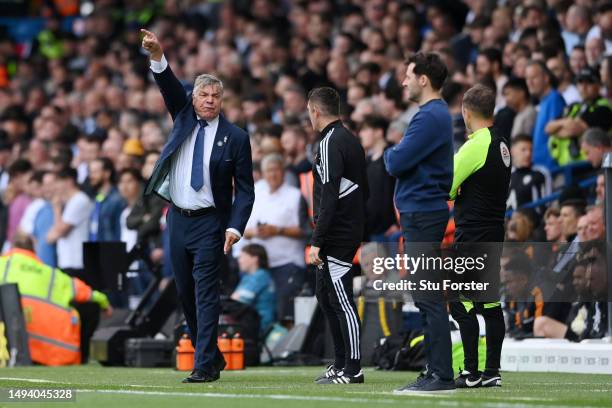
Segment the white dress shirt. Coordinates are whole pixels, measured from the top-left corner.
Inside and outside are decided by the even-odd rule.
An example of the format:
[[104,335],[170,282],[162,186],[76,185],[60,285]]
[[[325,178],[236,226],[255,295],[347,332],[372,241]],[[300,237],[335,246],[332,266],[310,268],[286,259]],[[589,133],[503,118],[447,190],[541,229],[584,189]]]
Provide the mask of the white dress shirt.
[[[300,203],[302,198],[301,191],[297,188],[284,183],[273,193],[265,180],[259,180],[255,185],[255,199],[251,215],[247,224],[246,228],[257,228],[258,224],[267,224],[285,228],[300,226]],[[276,267],[292,263],[301,267],[305,266],[304,254],[305,240],[278,235],[265,239],[261,239],[256,237],[249,240],[243,240],[242,245],[236,246],[235,255],[239,253],[243,245],[254,243],[262,245],[266,250],[270,267]]]
[[[211,120],[207,120],[208,124],[205,129],[203,162],[204,176],[204,185],[199,191],[195,191],[191,186],[191,176],[193,155],[197,134],[200,129],[199,122],[194,128],[191,135],[186,139],[172,156],[171,166],[169,176],[170,180],[169,187],[170,194],[173,204],[183,209],[193,210],[215,206],[213,194],[212,192],[209,167],[211,155],[219,122],[219,116]],[[163,54],[160,61],[151,60],[150,68],[155,73],[161,73],[167,68],[168,62]],[[242,235],[234,228],[229,228],[226,230],[232,232],[239,237]]]
[[205,129],[203,162],[204,178],[204,185],[199,191],[195,191],[191,186],[192,163],[195,144],[200,127],[199,122],[195,127],[191,135],[184,141],[173,155],[170,171],[170,195],[174,204],[180,208],[192,210],[215,206],[211,185],[209,166],[211,154],[219,121],[218,116],[209,122]]

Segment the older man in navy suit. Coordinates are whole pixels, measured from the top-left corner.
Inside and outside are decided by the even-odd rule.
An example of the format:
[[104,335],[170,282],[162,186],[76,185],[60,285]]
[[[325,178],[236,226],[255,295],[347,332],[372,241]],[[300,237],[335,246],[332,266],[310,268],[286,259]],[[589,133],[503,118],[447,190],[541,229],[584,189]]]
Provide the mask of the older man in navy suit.
[[254,187],[250,144],[248,133],[228,122],[220,112],[222,107],[223,83],[213,75],[203,74],[196,78],[192,95],[188,97],[183,87],[171,70],[164,56],[162,47],[155,34],[143,29],[142,47],[150,53],[151,69],[175,124],[145,189],[145,195],[155,193],[172,203],[167,222],[170,235],[170,255],[176,284],[195,349],[195,364],[193,372],[182,382],[209,382],[217,380],[226,364],[217,346],[217,333],[219,313],[219,278],[221,257],[230,251],[232,245],[240,239],[250,215],[254,200]]

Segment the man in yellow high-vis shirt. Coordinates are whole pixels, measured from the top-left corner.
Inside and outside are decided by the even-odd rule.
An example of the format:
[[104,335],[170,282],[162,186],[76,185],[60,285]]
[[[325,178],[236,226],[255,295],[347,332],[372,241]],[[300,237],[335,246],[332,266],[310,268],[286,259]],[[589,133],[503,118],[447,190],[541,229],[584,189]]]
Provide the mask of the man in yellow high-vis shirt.
[[[505,213],[511,173],[511,156],[507,141],[496,132],[493,126],[493,115],[495,104],[495,94],[493,90],[482,85],[475,85],[464,94],[462,111],[466,127],[470,133],[467,141],[454,156],[454,174],[450,197],[455,203],[454,207],[456,228],[455,241],[465,250],[467,245],[460,243],[500,243],[487,247],[500,254],[488,253],[489,262],[499,262],[504,234]],[[450,302],[451,314],[459,325],[464,351],[464,369],[456,380],[456,388],[465,388],[501,386],[501,378],[499,373],[502,345],[505,334],[505,325],[500,302],[473,302],[469,299],[462,297],[462,301]],[[478,356],[479,326],[476,315],[478,313],[485,319],[487,350],[485,371],[481,374],[478,370]],[[496,268],[499,272],[499,263]]]
[[78,312],[71,306],[71,302],[95,302],[108,315],[112,314],[112,309],[105,294],[94,290],[79,279],[71,277],[58,269],[49,267],[40,261],[34,253],[31,238],[18,232],[13,239],[13,249],[0,257],[0,283],[17,283],[20,294],[29,340],[30,354],[34,362],[46,365],[81,364],[81,348],[83,343],[89,344],[88,339],[82,339],[80,331],[81,326]]

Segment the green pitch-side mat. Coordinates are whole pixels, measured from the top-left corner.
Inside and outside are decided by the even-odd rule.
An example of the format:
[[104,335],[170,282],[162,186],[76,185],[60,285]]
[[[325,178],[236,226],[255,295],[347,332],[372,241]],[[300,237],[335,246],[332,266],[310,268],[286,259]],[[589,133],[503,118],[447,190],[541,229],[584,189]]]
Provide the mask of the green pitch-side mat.
[[417,372],[389,372],[364,369],[366,385],[314,385],[313,378],[322,372],[325,367],[261,367],[238,371],[223,371],[221,380],[211,384],[181,384],[181,380],[187,374],[170,369],[122,368],[106,368],[93,363],[88,365],[52,368],[48,367],[6,368],[0,369],[0,388],[4,390],[30,388],[48,389],[67,388],[76,390],[76,402],[0,402],[1,407],[33,406],[38,407],[88,407],[97,408],[144,407],[148,408],[167,407],[233,408],[253,407],[271,408],[406,407],[598,407],[612,407],[612,376],[600,375],[546,373],[502,373],[503,388],[459,390],[453,393],[430,396],[412,395],[393,396],[393,390],[416,378]]

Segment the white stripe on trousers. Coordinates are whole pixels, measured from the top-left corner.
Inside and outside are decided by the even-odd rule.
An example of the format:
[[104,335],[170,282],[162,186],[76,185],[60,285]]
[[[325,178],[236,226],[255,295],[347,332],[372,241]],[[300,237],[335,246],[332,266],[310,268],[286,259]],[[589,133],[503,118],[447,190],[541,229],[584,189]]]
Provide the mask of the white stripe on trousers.
[[348,301],[342,282],[339,280],[333,283],[338,299],[345,314],[345,320],[346,318],[349,334],[351,351],[350,358],[353,359],[360,359],[359,340],[359,326],[353,309]]
[[[355,333],[356,331],[351,317],[347,311],[347,307],[352,310],[349,303],[345,302],[345,298],[339,293],[336,284],[339,284],[342,292],[344,292],[341,280],[341,278],[349,272],[351,267],[350,265],[329,256],[327,256],[327,265],[329,274],[336,293],[336,298],[344,313],[349,337],[351,357],[349,358],[354,359],[355,351],[354,353],[356,339]],[[335,261],[342,263],[344,265],[338,265]],[[345,323],[341,322],[339,323],[343,324]]]
[[342,261],[336,258],[329,256],[327,256],[327,259],[332,261],[340,265],[342,265],[346,266],[350,268],[352,267],[352,264],[348,262]]

